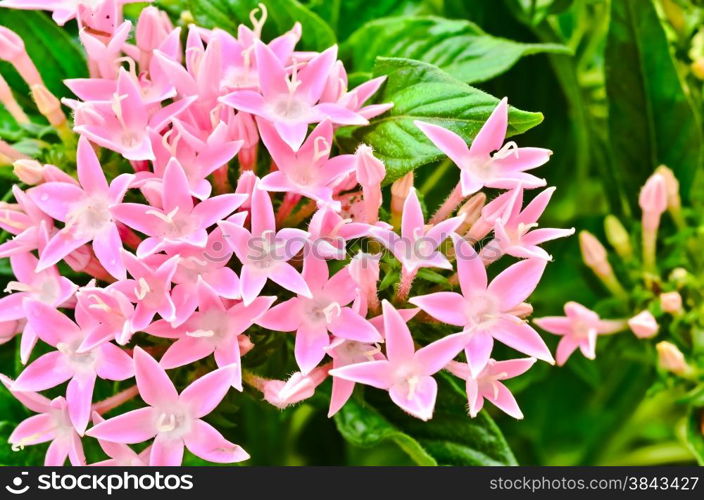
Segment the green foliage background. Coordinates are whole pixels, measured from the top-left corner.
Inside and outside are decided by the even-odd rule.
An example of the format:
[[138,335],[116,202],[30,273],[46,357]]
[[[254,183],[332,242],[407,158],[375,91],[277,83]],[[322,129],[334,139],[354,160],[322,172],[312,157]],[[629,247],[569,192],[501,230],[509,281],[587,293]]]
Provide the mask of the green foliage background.
[[[320,50],[337,42],[353,82],[384,74],[389,78],[378,99],[395,103],[393,110],[364,129],[347,131],[340,138],[341,147],[363,141],[372,144],[388,167],[388,183],[412,169],[428,206],[439,203],[457,181],[457,169],[446,163],[411,123],[417,118],[447,126],[470,140],[499,98],[507,95],[512,106],[510,134],[520,134],[520,144],[552,148],[554,157],[540,173],[559,189],[543,222],[546,227],[578,227],[601,233],[601,220],[606,213],[632,218],[639,188],[657,165],[665,163],[675,171],[681,183],[683,197],[697,207],[702,206],[702,171],[701,82],[689,70],[697,55],[690,50],[704,13],[695,0],[265,0],[270,16],[264,32],[265,39],[287,30],[297,20],[303,25],[302,48]],[[213,422],[252,454],[251,464],[354,464],[358,465],[439,464],[527,464],[549,465],[694,463],[691,447],[702,449],[701,436],[690,436],[697,425],[689,425],[650,391],[655,378],[650,347],[618,336],[601,341],[595,363],[575,355],[563,369],[541,363],[511,385],[526,416],[522,422],[485,410],[474,421],[466,417],[464,388],[443,375],[436,418],[428,424],[406,417],[372,389],[357,395],[333,421],[326,418],[326,385],[312,401],[283,412],[260,404],[256,393],[247,393],[223,404]],[[20,33],[54,93],[68,95],[59,80],[86,74],[85,63],[73,31],[58,29],[45,14],[0,10],[0,23]],[[532,301],[538,315],[558,314],[567,298],[593,306],[602,289],[582,266],[576,238],[554,242],[547,248],[555,258]],[[257,0],[163,0],[156,4],[178,17],[186,9],[199,24],[234,31],[237,24],[246,21]],[[0,108],[0,136],[30,154],[50,155],[43,143],[52,139],[39,118],[24,131]],[[0,440],[4,440],[27,412],[4,391],[0,392]],[[41,464],[42,447],[15,453],[0,444],[0,464]],[[0,69],[27,110],[32,109],[27,89],[6,64]],[[19,367],[13,342],[0,347],[2,372],[14,375]],[[6,192],[13,181],[9,170],[0,170],[1,192]],[[0,264],[3,281],[9,279],[9,265]],[[141,5],[127,6],[130,15],[137,15]],[[106,395],[116,388],[98,387]]]

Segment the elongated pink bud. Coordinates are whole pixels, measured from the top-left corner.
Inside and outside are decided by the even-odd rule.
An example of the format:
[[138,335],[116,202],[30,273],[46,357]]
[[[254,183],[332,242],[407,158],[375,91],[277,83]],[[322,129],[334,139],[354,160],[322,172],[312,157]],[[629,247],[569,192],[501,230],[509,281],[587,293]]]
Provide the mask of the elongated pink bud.
[[457,233],[461,235],[466,234],[479,219],[483,208],[486,202],[486,194],[482,192],[478,192],[471,196],[458,210],[458,215],[464,215],[465,217],[462,225],[458,228]]
[[252,170],[256,167],[257,161],[259,138],[258,130],[256,124],[252,115],[240,111],[232,120],[229,125],[235,140],[242,140],[243,144],[237,156],[241,170]]
[[636,337],[643,339],[654,337],[658,333],[659,327],[655,318],[648,310],[645,310],[628,320],[628,325],[629,327]]
[[639,204],[643,212],[643,222],[644,228],[658,228],[660,217],[667,208],[668,201],[667,192],[667,187],[665,179],[660,173],[654,173],[646,182],[642,189],[639,196]]
[[616,276],[608,260],[606,249],[596,237],[584,229],[579,234],[579,242],[583,260],[584,262],[613,294],[619,296],[625,296],[626,293]]
[[42,183],[44,180],[44,166],[36,160],[30,159],[21,159],[13,162],[13,172],[20,181],[28,185],[36,185]]
[[61,108],[61,103],[43,84],[31,86],[31,93],[39,111],[49,122],[54,127],[60,127],[66,123],[66,117]]
[[9,86],[2,76],[0,74],[0,102],[8,111],[19,124],[25,124],[29,123],[29,119],[15,99]]
[[283,409],[313,396],[317,387],[324,381],[328,374],[331,365],[329,364],[313,369],[309,374],[305,375],[300,372],[296,372],[287,381],[277,380],[262,380],[259,388],[263,394],[266,401],[278,408]]
[[355,153],[355,168],[357,179],[363,189],[363,198],[365,221],[372,224],[378,222],[378,213],[382,203],[381,183],[387,173],[384,164],[373,155],[373,150],[368,146],[362,143]]
[[414,178],[413,171],[412,170],[391,184],[391,221],[393,226],[397,228],[400,226],[404,203],[414,183]]
[[377,285],[379,280],[380,272],[379,264],[381,256],[380,254],[369,254],[361,251],[352,258],[348,267],[350,275],[360,289],[367,303],[369,309],[375,312],[379,310],[379,303]]
[[171,32],[173,30],[173,26],[166,13],[153,6],[149,6],[144,8],[141,12],[136,26],[135,37],[138,47],[141,51],[149,53],[158,48]]
[[29,86],[36,85],[43,85],[42,79],[34,64],[27,53],[25,47],[23,40],[14,32],[4,26],[0,26],[0,59],[11,63]]

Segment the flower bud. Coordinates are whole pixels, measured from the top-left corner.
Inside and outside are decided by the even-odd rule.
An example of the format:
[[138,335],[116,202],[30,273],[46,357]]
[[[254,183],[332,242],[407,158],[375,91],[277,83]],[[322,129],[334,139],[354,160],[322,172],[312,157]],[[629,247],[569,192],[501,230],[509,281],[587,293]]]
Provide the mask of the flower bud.
[[698,59],[691,63],[690,68],[693,74],[696,78],[700,80],[704,80],[704,58]]
[[31,86],[31,92],[34,100],[40,113],[45,116],[51,125],[58,128],[66,123],[66,117],[62,110],[60,101],[42,84]]
[[391,184],[391,211],[392,225],[396,227],[400,226],[401,218],[405,201],[414,183],[414,176],[413,171],[409,171],[409,172]]
[[28,157],[22,153],[6,142],[0,139],[0,155],[6,156],[9,161],[8,163],[10,164],[15,161],[21,159],[27,159]]
[[687,374],[691,371],[691,367],[687,363],[682,352],[673,343],[666,341],[662,341],[657,344],[656,347],[658,355],[658,364],[663,370],[682,376]]
[[660,294],[659,298],[661,307],[663,311],[673,315],[679,315],[682,311],[682,298],[678,291],[673,291]]
[[521,318],[525,318],[529,316],[533,313],[533,307],[530,303],[522,302],[516,306],[507,313]]
[[464,220],[461,226],[456,231],[458,234],[463,235],[469,231],[474,224],[479,220],[483,208],[486,202],[486,194],[482,192],[478,192],[471,196],[458,210],[458,215],[464,215]]
[[689,279],[690,275],[686,269],[682,267],[677,267],[670,272],[669,279],[678,289],[686,285]]
[[627,231],[617,217],[613,215],[607,215],[604,221],[604,228],[607,239],[619,256],[625,259],[628,259],[632,257],[633,251],[629,235]]
[[43,83],[40,75],[26,51],[24,43],[19,35],[4,26],[0,26],[0,60],[4,60],[12,64],[20,75],[28,85],[42,85]]
[[386,174],[386,170],[384,164],[373,155],[372,148],[365,144],[361,144],[357,149],[355,153],[355,165],[358,182],[364,187],[378,187]]
[[44,166],[37,161],[32,159],[21,159],[13,162],[13,172],[20,181],[28,185],[36,185],[42,183],[44,180]]
[[152,6],[147,6],[141,12],[136,27],[135,38],[139,49],[146,52],[150,52],[158,48],[171,32],[173,27],[166,13]]
[[287,381],[275,380],[268,380],[263,383],[261,388],[265,400],[278,408],[283,409],[313,396],[316,388],[326,379],[329,369],[329,365],[315,368],[307,375],[297,372],[292,375]]
[[338,60],[333,67],[327,77],[326,84],[320,99],[321,102],[336,102],[344,95],[347,90],[348,80],[346,71],[342,62]]
[[639,204],[643,212],[643,222],[644,228],[658,228],[660,215],[667,209],[668,204],[667,187],[665,179],[660,173],[656,173],[650,176],[641,190],[639,197]]
[[583,260],[587,266],[593,269],[596,274],[609,274],[611,267],[607,259],[607,252],[605,248],[601,243],[594,235],[587,231],[584,230],[579,233],[579,242]]
[[679,208],[681,205],[681,200],[679,192],[679,182],[675,176],[673,171],[665,165],[661,165],[654,171],[658,174],[661,175],[664,180],[666,189],[667,205],[668,209]]
[[254,119],[250,113],[238,112],[233,119],[228,123],[234,140],[243,140],[242,146],[237,156],[241,170],[252,170],[256,167],[259,141],[259,133]]
[[242,172],[238,180],[236,188],[234,193],[241,194],[245,194],[249,197],[245,201],[241,206],[242,209],[248,209],[251,205],[251,196],[253,192],[257,179],[257,178],[253,171],[247,170]]
[[362,305],[365,312],[370,308],[374,313],[380,308],[377,285],[379,280],[380,272],[379,266],[381,255],[362,252],[360,251],[352,258],[348,267],[348,272],[359,288],[363,300]]
[[9,86],[3,77],[0,74],[0,102],[20,125],[29,123],[29,119],[24,112],[15,99]]
[[629,327],[636,337],[642,339],[654,337],[658,333],[659,327],[653,315],[647,310],[645,310],[628,320],[628,325]]

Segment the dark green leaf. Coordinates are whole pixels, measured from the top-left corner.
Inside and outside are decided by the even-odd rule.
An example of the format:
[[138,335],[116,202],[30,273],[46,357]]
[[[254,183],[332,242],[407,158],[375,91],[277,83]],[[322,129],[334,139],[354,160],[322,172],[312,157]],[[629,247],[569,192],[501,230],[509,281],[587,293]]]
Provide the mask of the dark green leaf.
[[379,391],[369,391],[368,396],[375,408],[350,400],[335,417],[340,431],[346,439],[359,446],[369,446],[377,444],[385,439],[393,439],[419,464],[430,458],[439,465],[516,465],[516,460],[499,429],[484,410],[473,420],[466,414],[466,396],[451,377],[445,374],[436,375],[439,387],[435,410],[432,420],[425,422],[408,415],[393,404],[386,393]]
[[[374,76],[386,75],[388,79],[378,98],[378,102],[391,102],[395,105],[390,111],[372,121],[370,126],[360,128],[353,132],[354,143],[364,142],[372,146],[379,158],[384,161],[387,169],[386,184],[390,183],[410,171],[443,158],[442,153],[434,147],[414,124],[414,120],[422,120],[445,127],[457,133],[469,142],[474,137],[497,104],[499,100],[452,77],[433,65],[419,61],[397,58],[378,58],[374,71]],[[542,122],[542,114],[527,112],[512,108],[509,114],[509,136],[521,133]]]
[[337,39],[332,29],[318,16],[295,0],[190,0],[191,11],[198,23],[206,27],[218,27],[236,34],[238,24],[245,24],[250,25],[249,15],[252,10],[258,7],[259,2],[266,5],[268,13],[268,20],[264,27],[264,38],[269,39],[276,37],[291,29],[296,22],[300,22],[303,30],[303,36],[300,45],[303,49],[318,50],[323,50],[335,44]]
[[695,456],[699,465],[704,465],[704,436],[702,432],[702,421],[704,421],[704,408],[691,407],[689,411],[687,419],[686,440],[689,448]]
[[[62,81],[67,78],[75,78],[87,76],[87,69],[84,55],[77,41],[72,38],[65,29],[60,28],[44,13],[20,10],[0,9],[0,24],[9,28],[16,32],[23,40],[28,53],[38,69],[47,87],[51,92],[60,97],[69,94]],[[0,67],[0,71],[12,88],[26,96],[29,90],[19,76],[9,64],[3,63]]]
[[521,57],[542,52],[557,53],[571,53],[567,47],[556,44],[521,43],[488,35],[473,23],[461,20],[452,20],[435,17],[399,17],[382,19],[368,23],[354,33],[342,46],[343,57],[350,60],[355,71],[369,71],[373,68],[376,56],[401,57],[423,61],[436,65],[458,79],[470,83],[486,81],[510,69]]
[[702,133],[690,100],[684,91],[669,49],[667,39],[652,0],[620,0],[611,2],[611,19],[606,48],[606,87],[609,104],[609,125],[613,156],[618,174],[633,204],[639,187],[657,165],[665,164],[674,170],[681,184],[683,196],[688,199],[695,174],[701,167],[702,145]]

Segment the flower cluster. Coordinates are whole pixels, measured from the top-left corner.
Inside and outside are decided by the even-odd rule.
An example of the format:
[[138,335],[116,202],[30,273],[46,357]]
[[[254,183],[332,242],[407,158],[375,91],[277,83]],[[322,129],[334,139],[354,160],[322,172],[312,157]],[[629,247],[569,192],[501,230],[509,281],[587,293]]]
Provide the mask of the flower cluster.
[[[487,400],[517,419],[523,416],[503,380],[523,374],[537,359],[554,362],[547,345],[525,319],[533,310],[527,302],[551,257],[539,244],[572,234],[574,230],[535,228],[554,191],[548,187],[524,205],[525,192],[547,183],[527,172],[548,162],[550,151],[507,143],[508,102],[500,101],[470,146],[457,134],[430,123],[416,122],[421,131],[460,168],[460,183],[427,223],[411,172],[392,184],[389,211],[382,209],[385,165],[366,144],[347,154],[335,144],[335,131],[342,126],[363,126],[394,104],[364,104],[385,81],[379,77],[350,90],[335,46],[320,53],[297,51],[301,25],[265,44],[260,35],[267,14],[262,5],[252,16],[253,28],[240,26],[237,35],[191,25],[185,34],[155,7],[144,8],[135,26],[122,19],[122,1],[108,0],[89,3],[2,0],[6,7],[50,9],[59,25],[76,17],[91,76],[64,82],[76,97],[61,102],[72,110],[72,124],[46,87],[18,37],[5,28],[0,35],[0,52],[30,84],[37,105],[75,157],[75,178],[71,167],[42,164],[3,142],[1,150],[24,185],[13,187],[15,202],[0,206],[0,228],[15,236],[0,245],[0,257],[9,257],[15,277],[0,300],[0,342],[18,336],[24,369],[15,380],[2,376],[3,385],[36,415],[19,424],[9,439],[15,448],[51,441],[45,464],[85,464],[82,440],[95,437],[109,458],[104,465],[180,465],[185,449],[212,463],[247,460],[248,454],[204,420],[233,389],[258,391],[269,404],[284,408],[310,397],[324,380],[332,380],[329,416],[341,410],[358,383],[388,391],[394,404],[423,421],[432,418],[438,387],[434,375],[443,369],[466,381],[470,416],[475,416]],[[277,367],[280,380],[265,377],[251,357],[289,346],[286,335],[279,332],[290,332],[297,371],[286,378],[287,366]],[[499,361],[492,358],[494,339],[529,357]],[[93,389],[104,380],[121,382],[122,391],[96,402]],[[489,281],[487,267],[504,255],[519,259]],[[445,327],[430,343],[410,333],[425,324]],[[418,278],[427,267],[447,274],[434,289]],[[27,119],[9,91],[1,101],[19,122]],[[399,279],[395,293],[385,296],[379,282]],[[128,411],[119,411],[137,396],[147,405]],[[484,188],[503,190],[488,204]],[[364,240],[368,246],[349,259],[349,251]],[[49,400],[42,393],[62,394]]]

